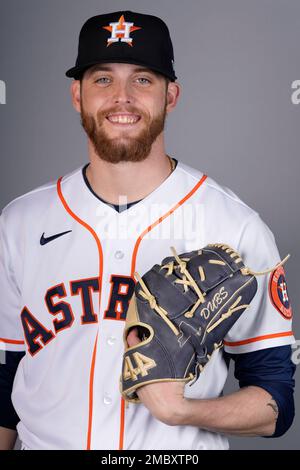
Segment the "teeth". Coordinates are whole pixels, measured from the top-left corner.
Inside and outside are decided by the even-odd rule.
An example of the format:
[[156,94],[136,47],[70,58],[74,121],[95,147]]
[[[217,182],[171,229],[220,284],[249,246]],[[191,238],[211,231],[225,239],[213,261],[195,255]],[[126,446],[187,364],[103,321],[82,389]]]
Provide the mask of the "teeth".
[[113,116],[110,116],[108,117],[109,121],[116,123],[127,124],[133,124],[137,122],[139,118],[136,116],[117,115]]

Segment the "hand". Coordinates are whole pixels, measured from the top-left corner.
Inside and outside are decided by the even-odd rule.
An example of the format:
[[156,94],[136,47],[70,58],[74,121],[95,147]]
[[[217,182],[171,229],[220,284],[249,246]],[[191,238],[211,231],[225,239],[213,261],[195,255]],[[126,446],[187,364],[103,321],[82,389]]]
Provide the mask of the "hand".
[[[137,389],[138,396],[141,401],[155,418],[171,426],[184,424],[185,409],[187,402],[183,395],[184,391],[184,382],[177,382],[172,381],[168,382],[159,382],[152,384],[145,385]],[[127,337],[127,342],[129,347],[135,346],[141,341],[138,336],[138,332],[137,328],[133,328],[129,333]]]

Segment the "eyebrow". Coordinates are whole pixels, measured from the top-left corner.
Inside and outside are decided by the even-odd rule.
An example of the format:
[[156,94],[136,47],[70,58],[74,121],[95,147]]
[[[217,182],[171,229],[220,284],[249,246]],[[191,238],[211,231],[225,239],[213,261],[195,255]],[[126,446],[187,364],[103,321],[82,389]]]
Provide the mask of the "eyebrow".
[[90,74],[94,73],[98,71],[111,71],[112,69],[110,67],[101,65],[98,65],[93,67],[89,70]]
[[134,73],[148,73],[155,74],[152,70],[146,67],[138,67],[134,69]]
[[[111,72],[113,71],[112,67],[99,64],[100,65],[95,65],[93,68],[88,71],[89,72],[88,74],[89,76],[99,71],[106,72]],[[146,67],[136,67],[133,71],[133,73],[149,73],[155,75],[155,72],[154,72],[150,69]]]

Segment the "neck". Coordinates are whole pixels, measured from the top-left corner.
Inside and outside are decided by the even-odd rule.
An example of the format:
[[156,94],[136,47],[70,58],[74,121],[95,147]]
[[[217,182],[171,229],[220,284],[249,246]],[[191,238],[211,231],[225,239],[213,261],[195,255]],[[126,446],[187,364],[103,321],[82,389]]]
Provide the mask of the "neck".
[[138,162],[121,162],[117,164],[110,163],[103,160],[96,154],[93,146],[89,140],[88,147],[90,163],[87,169],[86,175],[91,186],[96,194],[103,199],[113,204],[121,204],[133,202],[144,198],[153,191],[170,175],[171,171],[170,161],[164,150],[163,139],[162,134],[153,144],[150,153],[144,161]]

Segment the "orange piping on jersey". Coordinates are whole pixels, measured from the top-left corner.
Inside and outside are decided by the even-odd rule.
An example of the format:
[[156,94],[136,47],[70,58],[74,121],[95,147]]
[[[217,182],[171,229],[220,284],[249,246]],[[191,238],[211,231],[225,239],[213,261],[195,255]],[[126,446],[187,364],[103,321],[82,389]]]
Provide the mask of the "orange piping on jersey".
[[[95,231],[85,222],[81,219],[71,210],[66,201],[62,193],[61,182],[63,177],[60,177],[57,182],[57,191],[60,199],[65,209],[69,214],[73,218],[80,224],[84,227],[91,233],[95,240],[97,245],[99,256],[99,311],[100,313],[101,296],[101,292],[103,269],[103,253],[101,243]],[[94,376],[96,356],[96,349],[98,338],[98,332],[97,334],[94,346],[90,371],[89,396],[89,417],[88,421],[87,442],[87,450],[90,450],[91,440],[92,425],[93,415],[93,390]]]
[[[160,223],[166,218],[171,215],[174,211],[187,201],[201,186],[207,178],[207,175],[203,175],[202,177],[189,193],[183,198],[172,208],[168,212],[162,216],[155,222],[146,229],[142,233],[138,238],[135,245],[133,252],[131,268],[131,276],[134,280],[134,275],[136,263],[137,254],[139,246],[144,236]],[[123,397],[121,400],[120,427],[119,450],[123,450],[124,439],[125,425],[125,403]]]
[[291,331],[286,331],[288,332],[283,332],[272,334],[265,335],[252,338],[236,342],[230,342],[224,341],[224,345],[232,347],[240,346],[243,345],[259,341],[281,337],[284,337],[293,336],[293,332]]
[[23,345],[25,344],[25,342],[21,340],[13,340],[4,338],[0,338],[0,342],[3,342],[8,344]]
[[124,438],[125,420],[125,401],[122,397],[121,402],[121,410],[120,425],[120,429],[119,446],[119,450],[123,450],[124,444]]
[[163,216],[161,217],[155,222],[146,229],[139,237],[136,243],[133,253],[131,271],[131,276],[134,277],[135,268],[137,252],[140,244],[143,237],[160,223],[166,218],[169,216],[197,191],[198,189],[204,182],[207,178],[207,175],[203,175],[201,179],[199,181],[190,192],[171,209]]
[[92,359],[90,374],[89,395],[89,422],[87,440],[87,450],[90,450],[91,446],[91,437],[92,427],[93,399],[93,392],[94,378],[94,374],[96,358],[96,354],[98,338],[98,332],[95,340],[93,352]]

